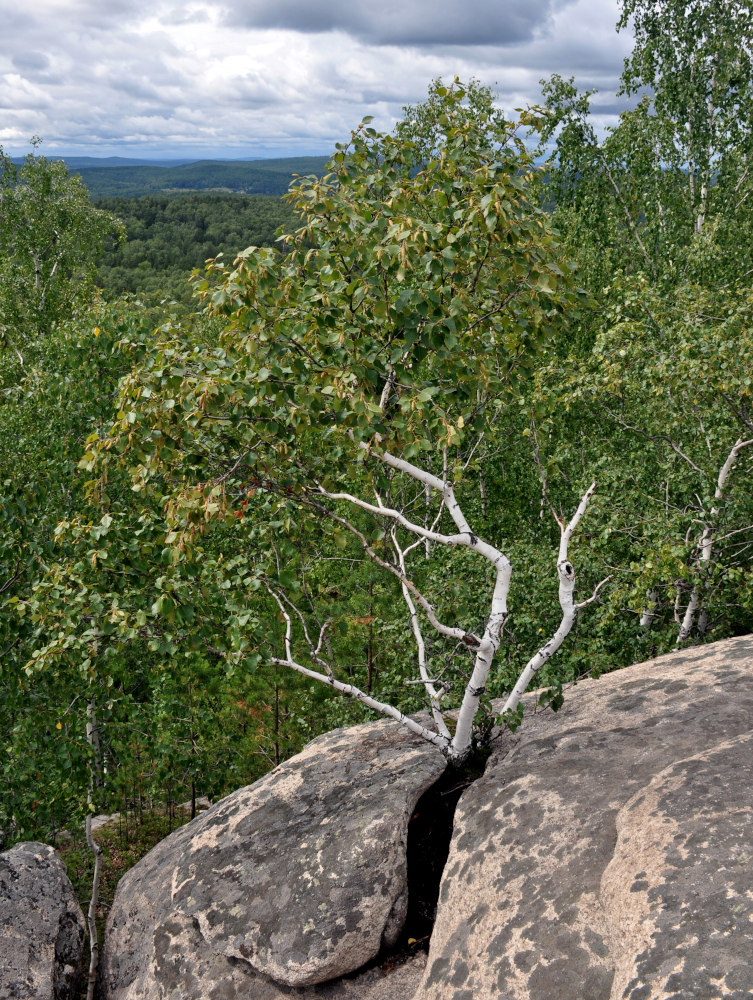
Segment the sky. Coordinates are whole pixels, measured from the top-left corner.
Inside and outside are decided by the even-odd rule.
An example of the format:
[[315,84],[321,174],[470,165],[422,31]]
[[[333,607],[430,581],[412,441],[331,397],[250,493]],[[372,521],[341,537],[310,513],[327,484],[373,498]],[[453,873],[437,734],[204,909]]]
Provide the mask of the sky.
[[618,0],[367,0],[37,0],[0,0],[0,144],[11,156],[27,153],[31,136],[43,137],[41,152],[51,155],[162,158],[220,157],[235,158],[328,154],[369,114],[377,128],[390,129],[404,106],[424,100],[431,80],[474,77],[493,87],[505,112],[535,103],[540,97],[539,80],[554,73],[575,77],[580,87],[600,91],[593,108],[607,124],[618,109],[616,93],[623,60],[631,48],[630,31],[616,32]]

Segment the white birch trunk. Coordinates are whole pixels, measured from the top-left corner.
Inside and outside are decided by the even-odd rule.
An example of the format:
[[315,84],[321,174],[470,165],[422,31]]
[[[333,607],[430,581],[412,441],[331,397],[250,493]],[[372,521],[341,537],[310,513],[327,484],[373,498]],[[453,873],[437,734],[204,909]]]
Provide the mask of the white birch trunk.
[[578,610],[594,599],[605,581],[599,584],[591,598],[579,604],[575,604],[573,598],[575,583],[575,570],[568,557],[569,542],[595,490],[595,481],[583,497],[576,512],[567,526],[560,522],[561,536],[557,566],[559,581],[559,601],[562,612],[562,618],[559,626],[553,635],[528,662],[519,677],[503,708],[502,715],[514,712],[534,677],[560,647],[572,628]]
[[87,916],[90,950],[90,960],[88,974],[86,1000],[93,1000],[99,959],[99,942],[96,924],[96,914],[98,905],[102,860],[102,848],[94,839],[92,833],[92,814],[94,803],[94,788],[101,786],[101,762],[98,723],[96,713],[96,703],[93,697],[87,705],[87,721],[86,730],[87,740],[95,758],[90,765],[90,784],[87,799],[88,809],[85,824],[86,838],[87,844],[94,857],[94,870],[92,882],[92,891]]
[[[473,726],[508,615],[507,603],[513,566],[503,552],[474,534],[449,482],[396,456],[370,449],[371,456],[441,495],[440,513],[430,527],[413,522],[400,510],[385,506],[377,494],[376,505],[351,494],[330,492],[317,483],[317,495],[331,501],[346,503],[376,516],[393,520],[392,540],[397,554],[397,564],[388,563],[376,552],[362,532],[346,518],[311,499],[312,504],[357,537],[371,560],[398,578],[408,610],[418,655],[419,680],[409,682],[422,684],[429,697],[435,730],[431,730],[352,684],[337,680],[330,666],[320,659],[321,638],[315,650],[301,614],[287,598],[283,599],[268,586],[286,622],[285,657],[270,657],[272,663],[288,667],[359,701],[370,708],[397,721],[441,750],[450,762],[461,764],[473,750],[474,731]],[[405,560],[406,554],[422,542],[470,548],[488,561],[495,574],[491,603],[483,634],[480,638],[461,628],[446,626],[438,620],[434,608],[409,578]],[[507,711],[517,705],[533,677],[556,651],[570,632],[578,610],[595,599],[605,580],[600,583],[590,598],[580,604],[574,604],[575,570],[568,557],[568,546],[597,486],[594,482],[583,496],[575,513],[566,526],[557,516],[561,534],[557,565],[562,622],[554,635],[527,664],[505,706]],[[453,735],[446,724],[441,704],[444,693],[429,675],[426,658],[426,647],[419,619],[419,611],[423,611],[436,631],[476,651],[471,675],[465,687]],[[286,608],[286,602],[300,618],[311,658],[322,667],[324,672],[308,667],[292,654],[292,619]],[[444,506],[458,529],[456,534],[446,534],[436,529]],[[398,525],[417,539],[403,549],[396,535]]]
[[652,588],[646,592],[647,603],[641,615],[639,624],[642,631],[648,631],[651,627],[656,616],[656,610],[658,602],[658,592]]
[[[700,202],[694,228],[697,235],[701,234],[704,226],[707,209],[709,185],[708,167],[701,180],[700,191]],[[707,135],[713,136],[713,121],[715,108],[714,95],[716,80],[716,65],[713,66],[707,106]],[[707,162],[711,163],[711,147],[707,151]],[[709,139],[710,147],[714,144]]]
[[[711,520],[704,527],[698,546],[699,551],[698,566],[700,570],[706,571],[710,568],[712,557],[714,537],[713,519],[718,515],[718,504],[723,498],[725,489],[729,476],[741,450],[753,444],[753,439],[745,440],[738,438],[729,453],[719,472],[714,497],[715,502],[711,509],[710,516]],[[676,645],[680,645],[687,640],[691,633],[698,612],[702,602],[702,589],[700,583],[696,583],[693,588],[689,602],[679,628]]]

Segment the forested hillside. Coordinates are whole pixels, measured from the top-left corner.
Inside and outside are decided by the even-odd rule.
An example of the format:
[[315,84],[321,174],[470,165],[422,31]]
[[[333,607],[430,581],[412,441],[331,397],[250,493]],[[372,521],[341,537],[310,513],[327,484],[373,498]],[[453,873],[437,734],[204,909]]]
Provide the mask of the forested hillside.
[[327,161],[326,157],[303,156],[247,161],[230,161],[208,160],[168,166],[142,165],[96,166],[79,166],[75,169],[94,200],[111,197],[135,197],[150,193],[166,193],[178,191],[212,191],[279,196],[285,193],[294,176],[321,172]]
[[282,198],[260,195],[202,193],[175,195],[150,195],[132,198],[103,198],[97,203],[97,207],[118,217],[125,225],[125,240],[113,238],[107,244],[97,266],[98,283],[109,300],[125,292],[135,293],[154,301],[168,297],[189,305],[192,295],[189,276],[195,268],[203,268],[206,261],[221,254],[230,262],[240,250],[248,246],[274,246],[279,227],[292,228],[295,219],[292,210]]
[[[488,743],[494,724],[518,726],[525,685],[541,689],[539,703],[558,709],[571,683],[673,648],[753,631],[753,407],[753,176],[753,74],[749,52],[750,14],[740,5],[625,2],[622,11],[635,20],[636,46],[622,79],[627,109],[603,136],[577,83],[552,77],[544,87],[542,106],[507,122],[484,86],[436,83],[388,136],[363,122],[332,156],[327,174],[298,181],[287,202],[218,194],[91,203],[80,180],[41,156],[0,164],[0,511],[0,826],[10,839],[48,839],[93,811],[223,792],[255,777],[325,728],[370,716],[428,709],[433,722],[417,727],[457,765]],[[159,298],[181,296],[179,274],[224,251],[201,275],[191,310],[159,306]]]

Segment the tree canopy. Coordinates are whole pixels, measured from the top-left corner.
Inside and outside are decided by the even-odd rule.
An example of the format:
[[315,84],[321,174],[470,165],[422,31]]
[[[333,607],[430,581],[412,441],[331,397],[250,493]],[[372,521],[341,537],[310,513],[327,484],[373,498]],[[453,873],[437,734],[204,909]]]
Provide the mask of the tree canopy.
[[92,206],[87,191],[77,177],[71,177],[64,163],[30,153],[19,168],[0,148],[0,338],[3,343],[19,344],[49,332],[51,324],[67,317],[76,302],[85,299],[93,284],[97,257],[109,235],[122,233],[122,226],[113,216]]
[[[45,324],[23,320],[24,296],[5,291],[0,410],[9,435],[0,442],[5,530],[0,546],[3,725],[13,736],[3,818],[29,833],[57,821],[61,804],[84,799],[94,756],[85,740],[86,706],[96,699],[109,775],[100,798],[162,788],[178,773],[184,786],[226,788],[211,762],[237,782],[276,761],[322,729],[363,718],[363,704],[403,716],[428,707],[428,733],[458,763],[469,748],[491,738],[504,701],[507,724],[519,723],[521,687],[531,679],[541,704],[559,707],[567,683],[686,644],[753,629],[753,505],[747,488],[753,455],[750,343],[751,204],[750,199],[751,59],[745,4],[635,2],[621,8],[637,31],[623,79],[624,112],[606,133],[595,126],[589,95],[557,76],[544,83],[542,106],[508,122],[487,87],[437,82],[388,136],[364,122],[334,153],[325,176],[301,178],[290,193],[287,233],[215,261],[196,280],[196,313],[127,302],[89,303],[72,264],[68,292],[53,300]],[[20,792],[38,774],[75,774],[54,804]],[[169,209],[197,231],[196,205],[176,200]],[[27,251],[13,287],[37,288]],[[35,740],[38,717],[55,733],[54,753]],[[56,417],[35,424],[36,404]],[[327,698],[327,686],[357,700]],[[446,711],[464,705],[461,723]]]
[[[483,438],[515,403],[538,351],[545,348],[568,305],[577,301],[545,215],[530,197],[533,164],[518,130],[537,124],[533,114],[513,125],[487,107],[466,109],[464,88],[436,86],[436,149],[420,171],[415,169],[417,146],[406,136],[379,135],[366,121],[334,156],[328,175],[301,180],[290,195],[302,223],[280,249],[254,247],[240,254],[232,269],[213,264],[200,288],[214,320],[211,342],[184,326],[170,326],[124,382],[115,433],[98,441],[82,463],[94,468],[98,456],[126,456],[139,492],[160,496],[167,512],[173,579],[155,606],[159,613],[193,621],[199,602],[186,580],[195,574],[197,543],[202,551],[202,575],[213,574],[234,594],[230,614],[237,650],[293,668],[288,610],[294,594],[304,593],[309,569],[300,556],[323,520],[331,524],[330,544],[360,552],[399,581],[415,633],[417,626],[413,597],[437,628],[433,607],[407,574],[405,545],[392,533],[396,555],[382,554],[389,520],[410,531],[417,528],[404,512],[412,502],[404,493],[399,508],[353,499],[348,490],[357,482],[359,495],[396,496],[395,471],[439,496],[438,519],[444,508],[460,532],[457,536],[418,526],[421,539],[474,549],[497,567],[491,616],[481,639],[459,626],[439,626],[440,635],[479,650],[470,699],[475,713],[504,623],[510,561],[473,534],[453,494],[452,481],[473,458],[484,459]],[[285,656],[268,648],[257,592],[286,619]],[[234,558],[206,541],[210,526],[235,532]],[[358,512],[375,515],[376,523],[365,530],[338,510],[352,501]],[[563,540],[557,565],[570,597],[574,575]],[[295,621],[308,637],[319,615],[312,599]],[[326,667],[330,684],[364,694]],[[461,759],[471,747],[470,720],[461,745],[452,749]]]

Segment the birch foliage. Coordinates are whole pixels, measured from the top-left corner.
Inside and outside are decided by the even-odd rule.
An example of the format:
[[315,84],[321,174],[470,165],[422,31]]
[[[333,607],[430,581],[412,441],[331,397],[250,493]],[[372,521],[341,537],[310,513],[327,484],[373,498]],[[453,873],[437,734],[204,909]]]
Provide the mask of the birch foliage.
[[655,146],[661,168],[683,171],[686,176],[686,211],[697,234],[702,230],[708,212],[718,206],[718,195],[726,196],[733,185],[741,195],[753,142],[753,12],[746,0],[670,0],[659,5],[648,0],[623,0],[619,29],[631,24],[635,34],[635,46],[624,67],[622,92],[629,96],[649,87],[651,108],[663,128],[662,141]]
[[[280,250],[249,248],[229,267],[215,261],[197,285],[211,315],[224,325],[207,339],[166,325],[154,349],[124,382],[117,427],[83,460],[94,467],[97,453],[123,454],[132,465],[135,490],[161,493],[171,529],[166,539],[178,568],[213,524],[238,526],[234,598],[257,593],[285,629],[276,651],[238,619],[244,642],[273,664],[289,666],[412,726],[458,761],[465,758],[474,743],[473,723],[505,625],[511,566],[502,549],[476,534],[456,489],[465,472],[484,464],[487,437],[497,438],[533,367],[576,300],[549,221],[530,196],[534,167],[519,132],[539,124],[531,112],[516,123],[504,122],[489,104],[468,108],[465,89],[457,82],[450,88],[435,84],[431,140],[379,134],[365,121],[335,154],[324,178],[302,178],[290,193],[301,225],[281,240]],[[365,558],[395,581],[416,641],[417,674],[434,716],[434,730],[405,719],[403,712],[342,678],[332,654],[331,626],[304,571],[301,546],[323,522],[343,556]],[[472,601],[476,631],[456,607],[451,624],[440,620],[417,567],[426,557],[467,548],[487,563],[488,597]],[[593,492],[584,482],[581,502],[559,524],[561,543],[553,559],[565,624],[531,660],[529,675],[535,674],[567,635],[577,609],[568,544]],[[455,733],[445,718],[446,679],[433,678],[424,629],[432,630],[432,646],[450,643],[468,662]],[[507,707],[516,710],[520,690]]]
[[655,4],[644,0],[624,0],[619,27],[633,26],[637,41],[623,71],[621,95],[635,103],[624,108],[616,125],[600,135],[591,112],[592,93],[579,91],[574,81],[554,76],[544,83],[544,102],[549,113],[542,134],[552,158],[548,171],[547,198],[555,203],[555,215],[569,249],[582,265],[582,277],[599,293],[610,285],[613,271],[642,272],[665,286],[685,279],[698,260],[698,244],[708,237],[723,244],[725,252],[705,262],[704,280],[728,283],[751,268],[751,175],[749,167],[753,143],[753,60],[750,4],[699,0]]
[[[576,364],[565,383],[557,372],[555,394],[559,404],[593,415],[587,450],[608,455],[609,441],[621,440],[620,461],[601,459],[613,467],[611,495],[623,508],[612,520],[612,528],[633,541],[619,576],[625,584],[613,598],[632,607],[637,622],[651,593],[651,625],[663,624],[670,641],[745,631],[750,606],[753,515],[748,486],[751,473],[753,367],[751,363],[751,298],[748,289],[726,289],[714,294],[697,285],[676,290],[671,302],[642,280],[620,278],[622,304],[610,313],[611,322],[597,340],[591,355]],[[554,373],[541,370],[539,377],[555,386]]]
[[76,303],[84,302],[93,291],[96,257],[109,237],[120,238],[123,227],[115,217],[92,206],[87,192],[79,177],[70,175],[63,161],[52,161],[32,151],[18,166],[0,148],[0,345],[11,344],[23,354],[23,344],[49,333],[54,324],[69,316]]
[[[547,417],[539,420],[538,430],[546,461],[572,470],[578,463],[596,471],[606,498],[597,535],[604,565],[616,568],[605,622],[604,645],[613,656],[628,648],[639,658],[686,641],[750,630],[750,525],[753,522],[745,486],[749,473],[750,410],[749,277],[753,262],[749,163],[753,138],[753,67],[750,4],[712,1],[650,3],[648,0],[623,0],[620,27],[635,29],[636,45],[623,70],[623,96],[633,101],[603,135],[596,127],[591,108],[592,96],[556,76],[544,84],[544,101],[550,114],[542,132],[553,154],[543,190],[581,279],[597,307],[560,349],[561,364],[543,364],[537,375]],[[610,627],[619,638],[620,651],[611,652]]]

